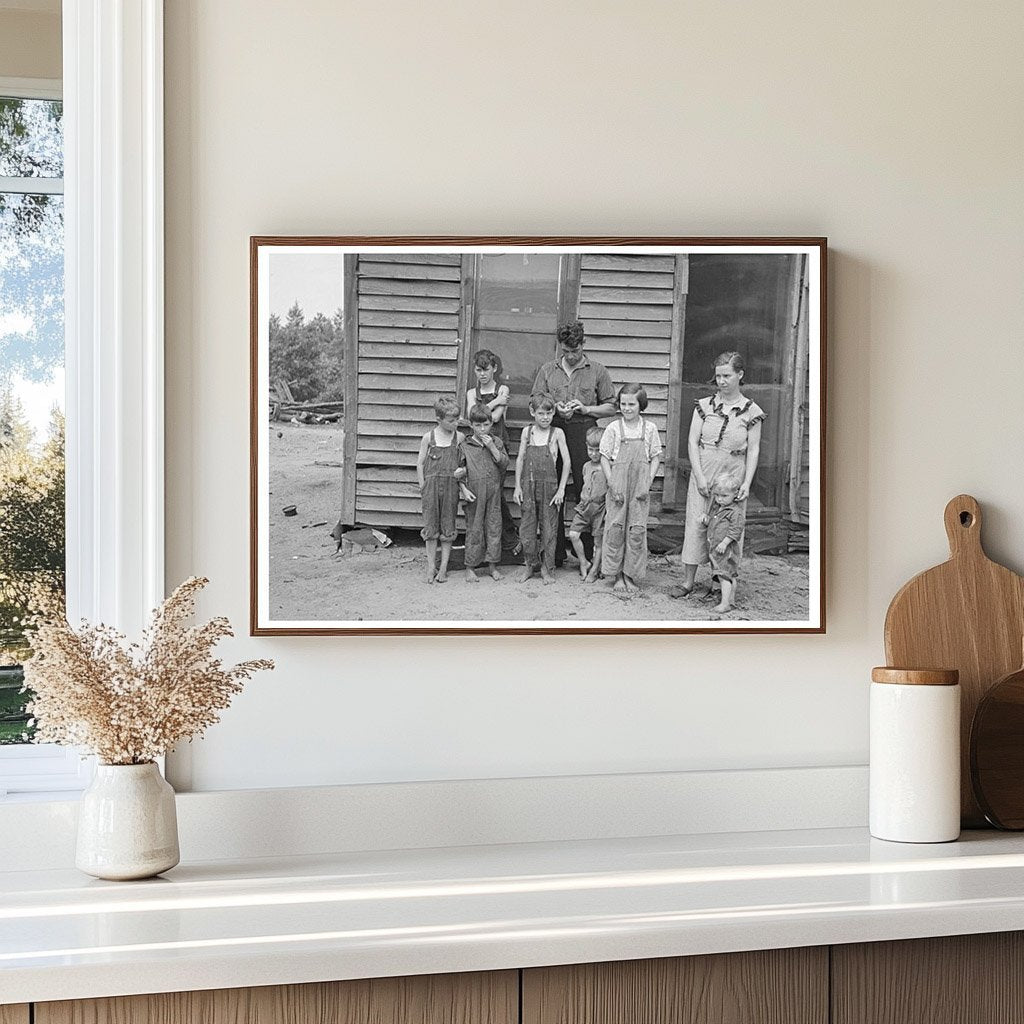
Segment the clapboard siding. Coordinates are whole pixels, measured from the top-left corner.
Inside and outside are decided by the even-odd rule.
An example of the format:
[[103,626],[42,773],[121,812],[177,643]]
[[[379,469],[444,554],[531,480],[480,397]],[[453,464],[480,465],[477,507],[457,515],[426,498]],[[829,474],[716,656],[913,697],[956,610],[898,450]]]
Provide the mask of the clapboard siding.
[[381,279],[363,278],[358,281],[358,290],[361,302],[363,295],[422,297],[435,299],[444,298],[453,298],[458,302],[461,292],[461,287],[458,281],[449,282]]
[[458,332],[458,314],[405,310],[390,312],[375,310],[363,310],[360,316],[360,326],[397,327],[407,327],[431,329],[447,329]]
[[606,366],[616,387],[628,382],[644,384],[650,402],[644,415],[657,426],[664,446],[667,441],[668,392],[675,269],[675,257],[584,254],[581,261],[580,316],[585,325],[588,352]]
[[358,266],[358,420],[355,458],[356,518],[371,525],[411,527],[419,523],[420,503],[415,467],[421,437],[435,424],[433,404],[439,395],[458,396],[459,320],[461,305],[461,257],[457,254],[382,254],[360,254]]
[[398,295],[394,294],[382,295],[363,293],[359,299],[360,310],[370,311],[402,311],[459,314],[459,299],[457,295],[452,297],[421,295]]

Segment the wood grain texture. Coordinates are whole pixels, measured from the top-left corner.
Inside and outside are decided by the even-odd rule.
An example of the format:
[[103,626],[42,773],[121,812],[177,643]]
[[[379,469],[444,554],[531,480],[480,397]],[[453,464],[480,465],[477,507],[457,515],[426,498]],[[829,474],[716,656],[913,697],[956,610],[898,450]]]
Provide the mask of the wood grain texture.
[[828,955],[826,947],[778,950],[531,969],[523,972],[522,1024],[766,1024],[826,1024],[828,1009]]
[[29,1006],[25,1004],[0,1006],[0,1024],[29,1024],[30,1019]]
[[871,673],[871,678],[874,683],[901,685],[957,685],[959,674],[957,670],[939,669],[900,669],[888,667],[874,667]]
[[357,444],[357,430],[359,414],[359,395],[356,375],[359,355],[358,351],[359,311],[358,295],[356,290],[358,263],[357,255],[346,254],[343,261],[344,269],[344,290],[343,383],[344,404],[343,478],[341,512],[341,520],[350,525],[354,524],[356,491],[355,470],[355,456]]
[[684,413],[681,387],[685,330],[685,317],[688,294],[689,260],[688,255],[677,255],[674,264],[673,315],[671,323],[669,381],[669,394],[666,415],[665,460],[661,470],[664,477],[663,500],[667,506],[674,506],[682,500],[683,475],[680,471],[680,459],[684,446],[683,438],[689,427],[690,414]]
[[518,980],[516,971],[504,971],[297,985],[164,994],[36,1004],[35,1024],[515,1024],[518,1020]]
[[937,666],[959,669],[962,694],[961,715],[961,816],[964,827],[985,826],[985,819],[972,791],[970,773],[970,728],[979,702],[991,685],[1020,666],[1021,641],[1024,634],[1024,579],[986,557],[982,545],[982,512],[976,500],[968,495],[958,495],[947,504],[944,515],[951,559],[914,577],[893,598],[885,619],[885,646],[887,662],[891,667],[910,668]]
[[1006,1024],[1024,1020],[1024,933],[994,933],[989,934],[832,946],[831,971],[833,1024]]

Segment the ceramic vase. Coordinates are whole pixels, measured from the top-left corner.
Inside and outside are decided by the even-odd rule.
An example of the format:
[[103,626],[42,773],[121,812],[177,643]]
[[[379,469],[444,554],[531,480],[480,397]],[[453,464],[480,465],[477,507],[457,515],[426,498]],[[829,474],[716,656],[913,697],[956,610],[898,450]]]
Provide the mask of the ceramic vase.
[[81,798],[75,866],[98,879],[125,880],[152,877],[175,866],[180,860],[174,791],[161,775],[156,764],[152,762],[139,765],[97,765],[93,781]]

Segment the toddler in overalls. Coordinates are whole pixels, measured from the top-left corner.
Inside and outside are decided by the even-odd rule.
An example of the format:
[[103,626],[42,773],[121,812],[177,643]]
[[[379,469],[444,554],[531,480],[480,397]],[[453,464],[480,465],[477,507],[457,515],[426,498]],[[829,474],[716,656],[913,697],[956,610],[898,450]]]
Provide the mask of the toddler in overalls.
[[463,443],[463,456],[467,470],[465,563],[467,582],[479,582],[479,577],[475,570],[486,561],[489,565],[490,575],[495,581],[503,578],[497,566],[501,559],[502,535],[501,497],[508,457],[502,440],[492,434],[493,424],[491,412],[486,405],[478,404],[469,409],[469,417],[472,433]]
[[[583,468],[583,483],[579,502],[574,509],[574,514],[569,529],[569,538],[578,559],[581,578],[586,582],[594,582],[598,577],[601,567],[603,538],[605,522],[607,483],[601,463],[600,445],[603,435],[603,429],[594,427],[585,434],[589,459]],[[582,538],[585,533],[590,533],[593,540],[593,561],[587,560]]]
[[[530,408],[535,423],[523,429],[516,465],[516,482],[513,500],[521,506],[520,537],[524,555],[524,569],[519,579],[525,582],[539,571],[545,584],[553,583],[556,538],[564,495],[571,467],[564,432],[552,424],[555,409],[554,401],[542,396],[531,399]],[[562,469],[560,479],[556,471],[557,458],[560,453]]]
[[[462,459],[461,442],[457,429],[460,408],[454,398],[442,396],[433,404],[437,424],[421,438],[417,462],[417,473],[421,496],[424,524],[421,533],[426,545],[427,567],[426,581],[430,583],[447,581],[447,571],[453,542],[456,536],[456,519],[459,494],[459,480],[466,476],[466,468],[460,465]],[[435,565],[439,540],[441,549],[440,566]]]
[[620,418],[606,428],[600,444],[601,463],[608,486],[601,572],[608,579],[614,579],[613,588],[618,593],[635,593],[647,574],[647,525],[649,513],[649,492],[661,462],[662,447],[656,426],[639,415],[648,405],[646,390],[640,384],[628,383],[621,388],[618,395]]
[[711,484],[710,493],[710,504],[701,521],[707,528],[707,539],[713,579],[717,579],[721,586],[721,603],[714,608],[719,614],[731,610],[740,563],[740,545],[745,523],[745,502],[736,502],[741,479],[740,473],[726,470],[719,474]]

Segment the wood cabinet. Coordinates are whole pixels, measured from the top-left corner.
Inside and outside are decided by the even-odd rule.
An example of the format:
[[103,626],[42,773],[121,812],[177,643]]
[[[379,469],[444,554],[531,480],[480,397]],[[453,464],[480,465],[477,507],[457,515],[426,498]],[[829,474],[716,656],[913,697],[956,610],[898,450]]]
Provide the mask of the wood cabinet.
[[34,1024],[519,1024],[518,971],[440,975],[149,995],[35,1004]]
[[162,994],[34,1004],[34,1017],[26,1005],[0,1007],[0,1024],[141,1024],[1010,1024],[1024,1021],[1024,933],[993,934],[643,960],[502,971]]
[[833,1024],[987,1024],[1010,1024],[1024,1020],[1024,933],[1011,932],[836,946],[832,947],[831,980]]
[[828,948],[818,947],[544,968],[523,971],[522,1024],[749,1024],[824,1024],[828,1019]]

